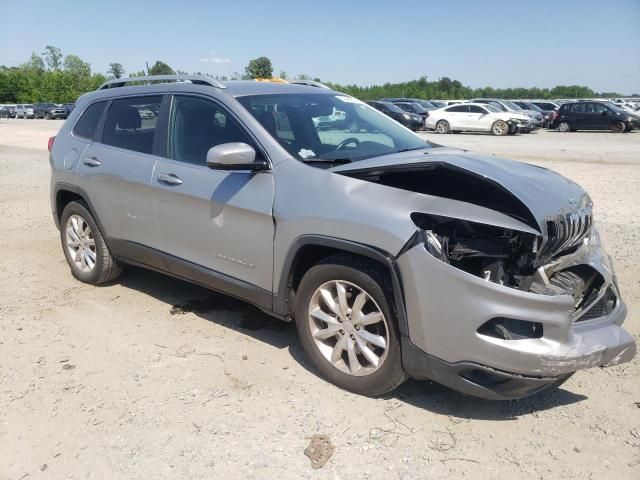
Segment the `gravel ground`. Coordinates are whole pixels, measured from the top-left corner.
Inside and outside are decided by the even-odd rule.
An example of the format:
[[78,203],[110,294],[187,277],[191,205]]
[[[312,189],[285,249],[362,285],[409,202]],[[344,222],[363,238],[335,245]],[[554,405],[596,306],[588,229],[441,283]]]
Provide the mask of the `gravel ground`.
[[[605,369],[594,369],[578,373],[557,391],[518,401],[489,402],[467,397],[431,383],[409,381],[387,399],[368,399],[344,392],[318,378],[303,356],[292,326],[276,321],[242,303],[167,277],[130,267],[116,284],[95,288],[72,279],[60,248],[58,233],[51,218],[48,194],[49,170],[46,141],[60,127],[60,121],[0,120],[0,321],[0,479],[71,478],[148,478],[413,479],[499,478],[640,479],[640,361]],[[425,135],[434,142],[497,154],[550,167],[582,184],[592,195],[603,240],[614,257],[624,297],[631,310],[625,327],[638,339],[640,323],[640,134],[543,132],[506,138],[483,135]],[[314,471],[303,452],[313,434],[328,434],[336,450],[324,468]]]

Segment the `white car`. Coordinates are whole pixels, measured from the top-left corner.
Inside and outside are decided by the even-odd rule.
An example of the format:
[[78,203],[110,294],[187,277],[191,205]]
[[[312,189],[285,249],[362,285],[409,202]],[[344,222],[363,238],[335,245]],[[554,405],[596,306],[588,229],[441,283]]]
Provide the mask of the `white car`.
[[495,135],[504,135],[515,133],[519,130],[528,128],[530,120],[527,115],[506,111],[502,111],[490,104],[466,103],[450,106],[429,112],[426,122],[427,129],[434,130],[439,133],[459,132],[464,131],[489,132]]

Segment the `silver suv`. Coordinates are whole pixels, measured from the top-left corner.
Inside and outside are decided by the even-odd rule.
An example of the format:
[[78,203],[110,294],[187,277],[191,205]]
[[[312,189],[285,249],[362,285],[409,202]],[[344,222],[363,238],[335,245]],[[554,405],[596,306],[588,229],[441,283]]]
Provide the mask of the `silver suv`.
[[[522,397],[561,383],[577,370],[629,361],[636,354],[633,338],[620,327],[627,314],[609,257],[604,253],[592,217],[592,200],[577,184],[547,169],[432,144],[354,97],[316,86],[245,81],[220,83],[207,77],[161,77],[117,79],[78,99],[77,106],[51,143],[51,206],[71,273],[79,280],[94,285],[115,280],[126,263],[166,273],[242,299],[283,320],[295,322],[301,342],[318,373],[336,385],[359,394],[379,395],[398,387],[407,377],[431,379],[468,394],[497,399]],[[319,129],[319,120],[339,111],[341,120]],[[348,126],[355,121],[361,127],[355,131]]]

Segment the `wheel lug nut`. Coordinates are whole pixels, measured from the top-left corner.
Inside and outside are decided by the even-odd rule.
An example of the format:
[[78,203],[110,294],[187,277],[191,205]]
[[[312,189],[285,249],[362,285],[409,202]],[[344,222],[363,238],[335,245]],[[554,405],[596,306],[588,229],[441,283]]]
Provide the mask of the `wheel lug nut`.
[[340,329],[342,330],[339,330],[339,333],[342,335],[344,335],[345,331],[344,333],[344,330]]
[[343,322],[342,318],[338,318],[338,322],[341,323]]
[[358,326],[357,324],[355,327],[356,330],[359,330],[360,328],[359,324]]

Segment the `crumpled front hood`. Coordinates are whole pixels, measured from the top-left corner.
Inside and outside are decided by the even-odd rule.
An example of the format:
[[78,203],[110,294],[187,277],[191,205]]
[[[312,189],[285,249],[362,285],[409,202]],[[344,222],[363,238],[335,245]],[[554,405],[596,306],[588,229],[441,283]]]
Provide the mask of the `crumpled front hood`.
[[[423,166],[425,170],[441,165],[468,173],[470,178],[480,179],[498,186],[505,190],[522,202],[530,212],[537,223],[536,227],[540,229],[546,219],[579,211],[591,204],[591,199],[579,185],[555,172],[548,169],[516,161],[504,159],[490,155],[477,154],[462,150],[445,147],[436,147],[430,149],[393,154],[350,163],[332,168],[332,172],[358,177],[396,171],[419,171]],[[465,189],[464,180],[459,185],[459,189]],[[481,200],[472,202],[484,207]]]

